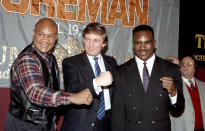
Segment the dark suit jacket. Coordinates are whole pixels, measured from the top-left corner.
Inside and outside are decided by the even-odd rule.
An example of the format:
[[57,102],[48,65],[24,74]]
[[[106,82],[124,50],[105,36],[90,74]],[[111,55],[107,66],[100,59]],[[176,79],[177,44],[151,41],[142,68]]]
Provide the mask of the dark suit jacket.
[[[181,113],[184,107],[184,99],[182,89],[182,82],[180,73],[177,66],[158,57],[156,57],[151,74],[147,91],[145,93],[141,79],[139,73],[136,61],[134,58],[124,64],[120,66],[116,73],[114,86],[112,114],[112,131],[171,131],[171,126],[169,114],[169,111],[173,113],[173,114],[177,113]],[[172,77],[174,81],[175,86],[177,89],[178,94],[177,99],[177,104],[172,105],[167,91],[163,89],[160,80],[160,78],[164,76]]]
[[[93,101],[91,105],[68,105],[64,116],[64,120],[62,126],[62,131],[69,131],[67,130],[76,131],[91,131],[98,126],[103,126],[102,131],[106,131],[107,129],[105,128],[112,128],[110,127],[106,127],[106,125],[110,125],[111,121],[111,112],[108,116],[107,112],[106,114],[101,121],[101,122],[105,122],[104,123],[100,125],[96,125],[97,113],[97,111],[99,107],[100,99],[99,95],[96,94],[93,85],[93,80],[95,76],[90,63],[87,57],[85,52],[84,52],[80,54],[72,57],[67,58],[63,60],[63,66],[64,82],[65,90],[68,92],[75,93],[80,91],[88,87],[91,91],[93,96]],[[106,70],[111,72],[112,73],[114,72],[117,66],[117,64],[114,58],[108,56],[102,55],[104,62]],[[112,86],[109,86],[110,98],[112,98],[112,94],[113,90]],[[106,123],[108,119],[109,117],[109,123]]]

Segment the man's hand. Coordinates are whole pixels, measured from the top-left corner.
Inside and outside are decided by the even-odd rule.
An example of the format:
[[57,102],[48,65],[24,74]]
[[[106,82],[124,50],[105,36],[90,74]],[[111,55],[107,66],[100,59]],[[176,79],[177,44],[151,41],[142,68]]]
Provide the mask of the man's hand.
[[108,86],[112,84],[113,80],[112,76],[110,72],[111,71],[107,71],[105,72],[101,72],[101,74],[96,78],[96,82],[97,86]]
[[163,77],[159,80],[161,80],[163,88],[167,89],[168,93],[173,97],[174,96],[176,96],[177,90],[175,87],[173,80],[171,77]]
[[90,89],[86,88],[88,89],[85,89],[77,93],[70,94],[72,95],[70,97],[69,95],[69,100],[72,104],[81,105],[81,104],[90,105],[92,103],[93,97],[91,91],[90,93]]

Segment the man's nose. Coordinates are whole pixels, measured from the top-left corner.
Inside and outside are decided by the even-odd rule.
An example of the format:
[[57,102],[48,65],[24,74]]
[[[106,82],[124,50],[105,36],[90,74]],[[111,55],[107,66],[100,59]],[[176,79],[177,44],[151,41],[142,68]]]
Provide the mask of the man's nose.
[[140,45],[140,49],[146,49],[146,45],[143,41]]
[[42,40],[47,41],[49,40],[49,37],[46,35],[44,35]]
[[91,48],[94,44],[95,43],[94,40],[91,40],[89,44],[89,45]]

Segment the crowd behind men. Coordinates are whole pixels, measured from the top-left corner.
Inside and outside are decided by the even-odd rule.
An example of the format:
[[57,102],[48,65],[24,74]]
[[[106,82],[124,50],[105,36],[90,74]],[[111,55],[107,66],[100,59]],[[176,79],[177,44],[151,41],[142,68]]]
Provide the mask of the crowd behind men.
[[185,56],[179,63],[179,61],[176,57],[170,56],[165,59],[172,61],[174,63],[179,65],[179,69],[181,73],[183,82],[183,91],[185,99],[185,108],[183,114],[179,116],[175,117],[171,117],[172,127],[172,131],[204,131],[205,119],[205,108],[204,110],[205,104],[205,83],[195,78],[195,75],[197,71],[197,66],[194,59],[190,56]]
[[11,68],[11,99],[5,125],[5,131],[29,131],[52,131],[56,130],[59,105],[63,109],[64,119],[61,130],[64,131],[70,130],[75,131],[173,131],[204,131],[205,119],[205,87],[205,83],[198,80],[194,77],[196,70],[196,65],[194,59],[190,57],[184,57],[180,63],[175,57],[176,63],[173,61],[169,62],[173,57],[165,59],[158,57],[155,53],[157,43],[154,37],[154,31],[152,27],[148,25],[140,25],[134,28],[132,33],[133,41],[134,58],[119,66],[114,58],[105,55],[101,52],[109,43],[105,26],[98,23],[91,23],[87,25],[83,32],[83,40],[85,52],[75,56],[63,59],[63,64],[64,84],[65,92],[59,90],[59,73],[56,61],[52,52],[55,47],[57,39],[58,31],[56,23],[52,19],[46,18],[42,18],[37,22],[33,31],[33,42],[22,51],[17,58]]

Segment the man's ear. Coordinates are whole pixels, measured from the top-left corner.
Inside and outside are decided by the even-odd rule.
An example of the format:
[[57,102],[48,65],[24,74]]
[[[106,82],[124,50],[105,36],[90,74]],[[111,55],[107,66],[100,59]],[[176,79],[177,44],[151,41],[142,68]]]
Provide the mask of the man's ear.
[[85,40],[83,37],[83,45]]
[[102,47],[106,47],[107,45],[107,43],[103,43]]
[[33,31],[33,38],[35,34],[35,28]]
[[156,40],[154,40],[154,43],[153,41],[154,44],[155,49],[156,47]]

